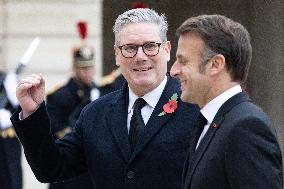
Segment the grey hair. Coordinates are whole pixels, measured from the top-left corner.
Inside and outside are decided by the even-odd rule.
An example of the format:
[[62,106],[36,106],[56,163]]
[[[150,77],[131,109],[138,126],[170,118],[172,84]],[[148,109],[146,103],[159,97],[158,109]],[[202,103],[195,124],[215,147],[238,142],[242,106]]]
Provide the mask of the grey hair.
[[123,27],[131,23],[139,23],[144,22],[153,23],[157,24],[160,30],[160,36],[163,43],[167,41],[167,37],[168,25],[166,18],[164,14],[160,15],[155,11],[151,9],[147,8],[139,8],[137,9],[132,9],[125,12],[118,16],[113,27],[113,31],[115,36],[115,44],[118,45],[120,41],[119,34]]
[[205,66],[210,59],[214,56],[218,54],[219,53],[214,52],[211,48],[206,45],[205,46],[205,47],[202,53],[201,58],[201,64],[199,65],[199,69],[200,73],[203,73],[201,74],[205,73]]
[[210,48],[206,46],[203,52],[202,57],[202,63],[206,64],[208,61],[210,59],[214,56],[218,54],[218,53],[215,52]]

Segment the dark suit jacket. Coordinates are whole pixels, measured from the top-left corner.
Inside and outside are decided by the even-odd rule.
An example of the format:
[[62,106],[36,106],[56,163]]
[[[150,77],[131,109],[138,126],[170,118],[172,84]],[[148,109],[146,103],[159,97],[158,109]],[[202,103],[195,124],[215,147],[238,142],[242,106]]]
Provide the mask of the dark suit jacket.
[[194,152],[195,146],[191,146],[188,157],[186,161],[183,177],[183,188],[186,189],[282,189],[282,178],[283,180],[281,153],[276,137],[275,131],[272,127],[268,117],[263,111],[251,102],[245,93],[239,93],[224,103],[217,113],[207,132],[196,151]]
[[121,90],[106,95],[93,102],[84,108],[76,124],[74,131],[66,136],[61,140],[54,142],[50,133],[49,123],[44,104],[33,114],[24,120],[20,121],[18,119],[19,110],[12,116],[12,121],[25,150],[26,157],[36,176],[41,182],[51,182],[64,179],[68,179],[89,170],[91,177],[97,189],[179,189],[181,186],[181,178],[184,161],[189,147],[189,139],[194,121],[199,111],[196,105],[188,104],[181,102],[178,98],[178,107],[172,114],[168,114],[161,116],[157,115],[163,111],[163,105],[166,104],[174,93],[179,92],[179,84],[177,80],[172,78],[168,78],[167,85],[146,126],[145,132],[142,135],[133,153],[131,154],[126,123],[127,122],[128,88],[126,86]]

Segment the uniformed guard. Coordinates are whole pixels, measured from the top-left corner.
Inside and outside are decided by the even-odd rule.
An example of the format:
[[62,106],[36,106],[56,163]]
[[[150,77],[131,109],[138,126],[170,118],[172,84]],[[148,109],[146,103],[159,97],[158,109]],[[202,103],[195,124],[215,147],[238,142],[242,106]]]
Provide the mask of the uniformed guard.
[[[58,88],[54,91],[47,95],[47,108],[49,115],[51,119],[52,131],[56,138],[61,138],[69,132],[70,132],[83,107],[100,96],[100,91],[95,84],[93,80],[95,73],[95,59],[94,48],[86,42],[87,32],[87,22],[78,22],[78,27],[82,41],[80,45],[75,46],[72,51],[72,67],[73,75],[64,86]],[[57,183],[51,183],[49,189],[76,189],[80,188],[89,189],[94,189],[90,178],[87,174],[65,182]]]
[[16,135],[15,131],[10,120],[11,114],[15,109],[18,105],[18,102],[16,98],[15,92],[17,84],[17,78],[16,74],[12,72],[5,74],[4,72],[0,72],[0,189],[22,189],[22,178],[21,155],[21,147]]
[[118,90],[127,82],[121,73],[120,69],[119,68],[115,70],[114,70],[109,74],[105,76],[101,79],[100,86],[100,90],[102,95]]

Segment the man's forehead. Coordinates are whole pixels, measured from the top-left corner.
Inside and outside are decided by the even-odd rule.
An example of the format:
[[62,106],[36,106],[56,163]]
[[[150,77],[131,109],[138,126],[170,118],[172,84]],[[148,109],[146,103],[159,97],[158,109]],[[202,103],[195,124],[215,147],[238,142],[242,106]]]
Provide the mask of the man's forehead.
[[144,23],[132,23],[125,26],[123,28],[120,32],[120,41],[122,42],[126,42],[133,41],[133,42],[141,40],[151,41],[160,42],[156,40],[161,40],[160,37],[160,33],[158,25],[153,23],[146,23],[142,22]]
[[148,22],[132,22],[134,23],[129,23],[123,26],[121,30],[125,30],[127,28],[130,30],[135,30],[137,28],[145,27],[149,27],[158,28],[158,25],[156,23]]
[[205,44],[204,42],[198,35],[194,34],[185,34],[180,36],[178,42],[178,51],[182,51],[186,49],[189,50],[194,51],[198,51],[204,48]]
[[178,41],[178,46],[176,52],[176,57],[178,58],[182,58],[185,56],[187,49],[188,51],[188,45],[190,45],[186,43],[188,42],[182,39],[180,37]]

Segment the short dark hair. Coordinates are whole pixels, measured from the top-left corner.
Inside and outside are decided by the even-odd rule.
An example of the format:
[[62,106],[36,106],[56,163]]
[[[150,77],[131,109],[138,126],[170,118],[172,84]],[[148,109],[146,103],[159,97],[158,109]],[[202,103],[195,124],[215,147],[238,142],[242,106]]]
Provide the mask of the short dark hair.
[[[250,41],[250,37],[248,31],[241,24],[221,15],[201,15],[196,17],[192,17],[188,19],[177,29],[176,33],[178,37],[179,37],[188,33],[194,33],[201,37],[205,44],[205,51],[208,50],[217,54],[222,54],[225,58],[226,64],[228,69],[231,74],[232,80],[239,82],[244,82],[247,77],[252,55],[252,49]],[[202,56],[206,56],[206,52],[204,52]]]

